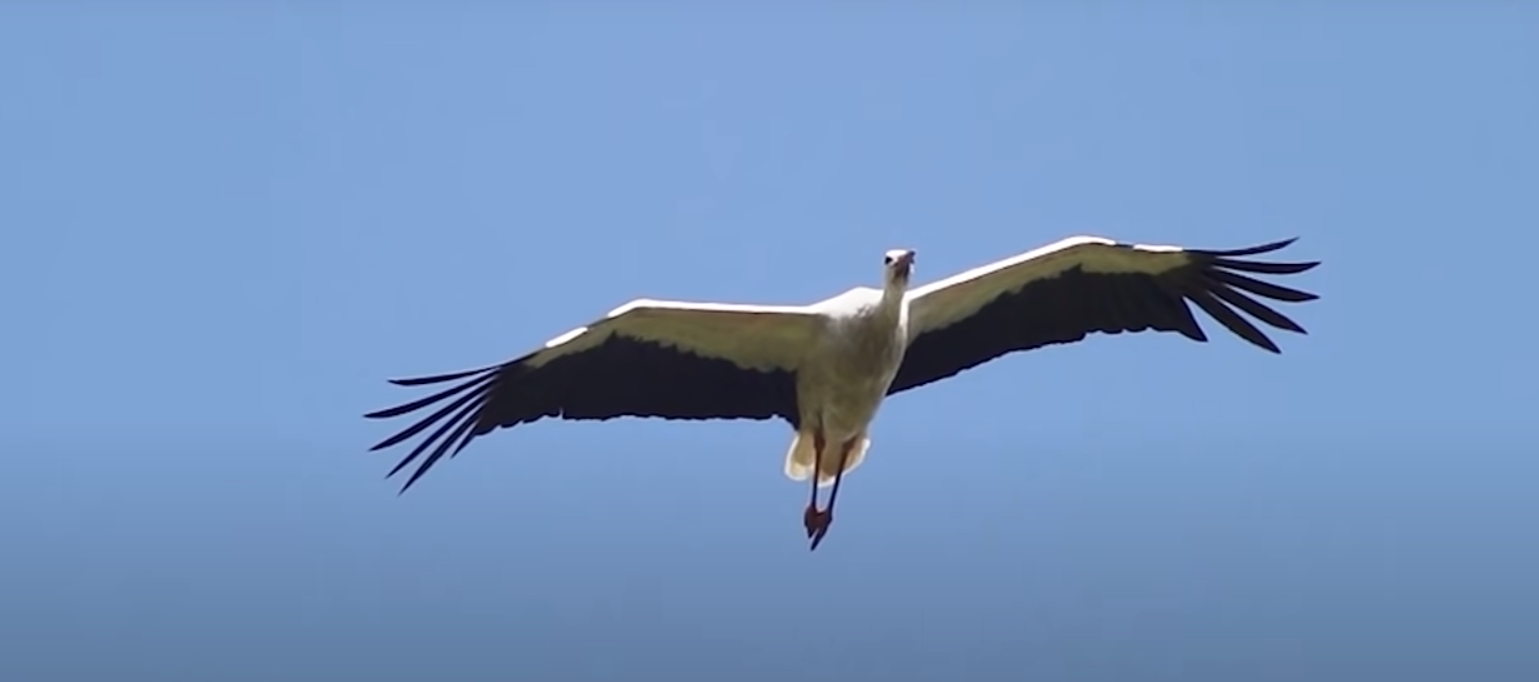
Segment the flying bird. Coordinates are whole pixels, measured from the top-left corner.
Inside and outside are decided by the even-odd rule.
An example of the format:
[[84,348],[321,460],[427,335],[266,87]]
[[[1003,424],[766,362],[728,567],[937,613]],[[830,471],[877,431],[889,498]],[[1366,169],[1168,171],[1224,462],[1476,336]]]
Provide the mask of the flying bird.
[[[803,523],[813,551],[828,533],[842,477],[862,463],[871,444],[870,427],[886,397],[943,379],[1009,353],[1080,341],[1093,332],[1175,332],[1200,343],[1208,340],[1188,304],[1192,303],[1242,339],[1276,354],[1279,347],[1241,312],[1271,327],[1304,334],[1303,327],[1254,298],[1303,303],[1318,296],[1259,280],[1247,274],[1286,275],[1307,272],[1319,262],[1262,262],[1245,258],[1283,249],[1295,239],[1224,251],[1127,244],[1099,237],[1080,235],[915,288],[909,287],[916,251],[904,249],[885,252],[882,289],[859,287],[809,306],[773,306],[638,299],[617,308],[603,318],[556,337],[537,350],[497,365],[443,375],[390,380],[399,386],[453,385],[411,402],[365,415],[369,418],[390,418],[440,406],[370,450],[389,448],[437,426],[391,469],[389,477],[418,462],[400,492],[404,492],[447,454],[452,457],[479,435],[541,419],[602,420],[626,416],[672,419],[783,419],[795,433],[784,459],[784,474],[795,481],[812,481]],[[830,488],[826,505],[818,508],[819,488]]]

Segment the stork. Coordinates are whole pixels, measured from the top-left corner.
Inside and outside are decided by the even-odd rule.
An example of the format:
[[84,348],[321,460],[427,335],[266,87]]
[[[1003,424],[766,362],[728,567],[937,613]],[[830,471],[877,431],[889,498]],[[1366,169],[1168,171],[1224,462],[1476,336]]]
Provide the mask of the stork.
[[[390,380],[401,387],[454,383],[426,397],[365,415],[373,419],[397,417],[443,403],[438,409],[370,448],[375,451],[397,445],[436,425],[386,476],[392,476],[421,459],[399,492],[404,492],[447,454],[452,457],[474,439],[498,429],[549,418],[603,420],[625,416],[673,419],[782,419],[795,431],[782,470],[791,480],[812,482],[803,524],[814,551],[829,531],[842,477],[862,464],[871,444],[870,427],[885,397],[934,382],[1010,353],[1083,340],[1092,332],[1175,332],[1200,343],[1208,340],[1187,303],[1194,304],[1240,338],[1275,354],[1279,346],[1239,312],[1277,329],[1305,334],[1303,327],[1249,295],[1284,302],[1305,302],[1318,296],[1241,274],[1284,275],[1306,272],[1319,262],[1261,262],[1244,258],[1283,249],[1295,239],[1224,251],[1120,243],[1100,236],[1073,237],[916,288],[908,287],[917,255],[906,249],[885,252],[882,289],[860,287],[804,307],[728,304],[639,299],[618,307],[603,318],[554,338],[539,349],[500,364],[444,375]],[[825,507],[818,506],[819,489],[830,488]]]

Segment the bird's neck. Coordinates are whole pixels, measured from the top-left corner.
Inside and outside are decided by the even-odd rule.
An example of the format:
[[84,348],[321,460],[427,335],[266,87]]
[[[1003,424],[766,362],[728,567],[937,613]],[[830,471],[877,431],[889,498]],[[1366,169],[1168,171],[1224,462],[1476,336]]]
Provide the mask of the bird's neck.
[[878,306],[885,313],[896,313],[901,309],[902,303],[907,290],[907,281],[890,281],[885,282],[881,299]]

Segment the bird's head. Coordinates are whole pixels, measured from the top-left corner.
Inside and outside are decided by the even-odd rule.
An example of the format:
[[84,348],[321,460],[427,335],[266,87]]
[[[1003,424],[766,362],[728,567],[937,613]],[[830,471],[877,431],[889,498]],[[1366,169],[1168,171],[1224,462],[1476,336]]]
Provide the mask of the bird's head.
[[916,251],[909,249],[894,249],[886,252],[884,258],[885,281],[887,285],[906,289],[915,261]]

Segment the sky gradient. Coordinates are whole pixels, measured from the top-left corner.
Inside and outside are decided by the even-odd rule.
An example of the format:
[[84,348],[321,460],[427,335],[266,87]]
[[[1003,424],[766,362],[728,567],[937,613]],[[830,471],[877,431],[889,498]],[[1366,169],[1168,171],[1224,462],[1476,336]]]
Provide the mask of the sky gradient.
[[[834,4],[568,3],[10,3],[0,10],[0,305],[6,315],[0,408],[0,679],[13,680],[675,680],[1451,681],[1539,680],[1539,477],[1532,265],[1539,229],[1539,5],[1518,3],[1173,3]],[[891,400],[877,419],[870,458],[841,490],[838,522],[812,555],[800,528],[805,489],[780,474],[789,432],[782,423],[545,422],[484,437],[401,496],[385,475],[401,451],[364,452],[395,428],[360,416],[417,395],[383,379],[477,367],[517,355],[634,297],[800,304],[879,280],[883,250],[915,247],[920,283],[1076,234],[1224,249],[1299,235],[1281,259],[1325,262],[1288,282],[1324,298],[1284,309],[1311,335],[1277,334],[1283,355],[1262,353],[1203,317],[1210,344],[1170,335],[1121,335],[1021,354]]]

